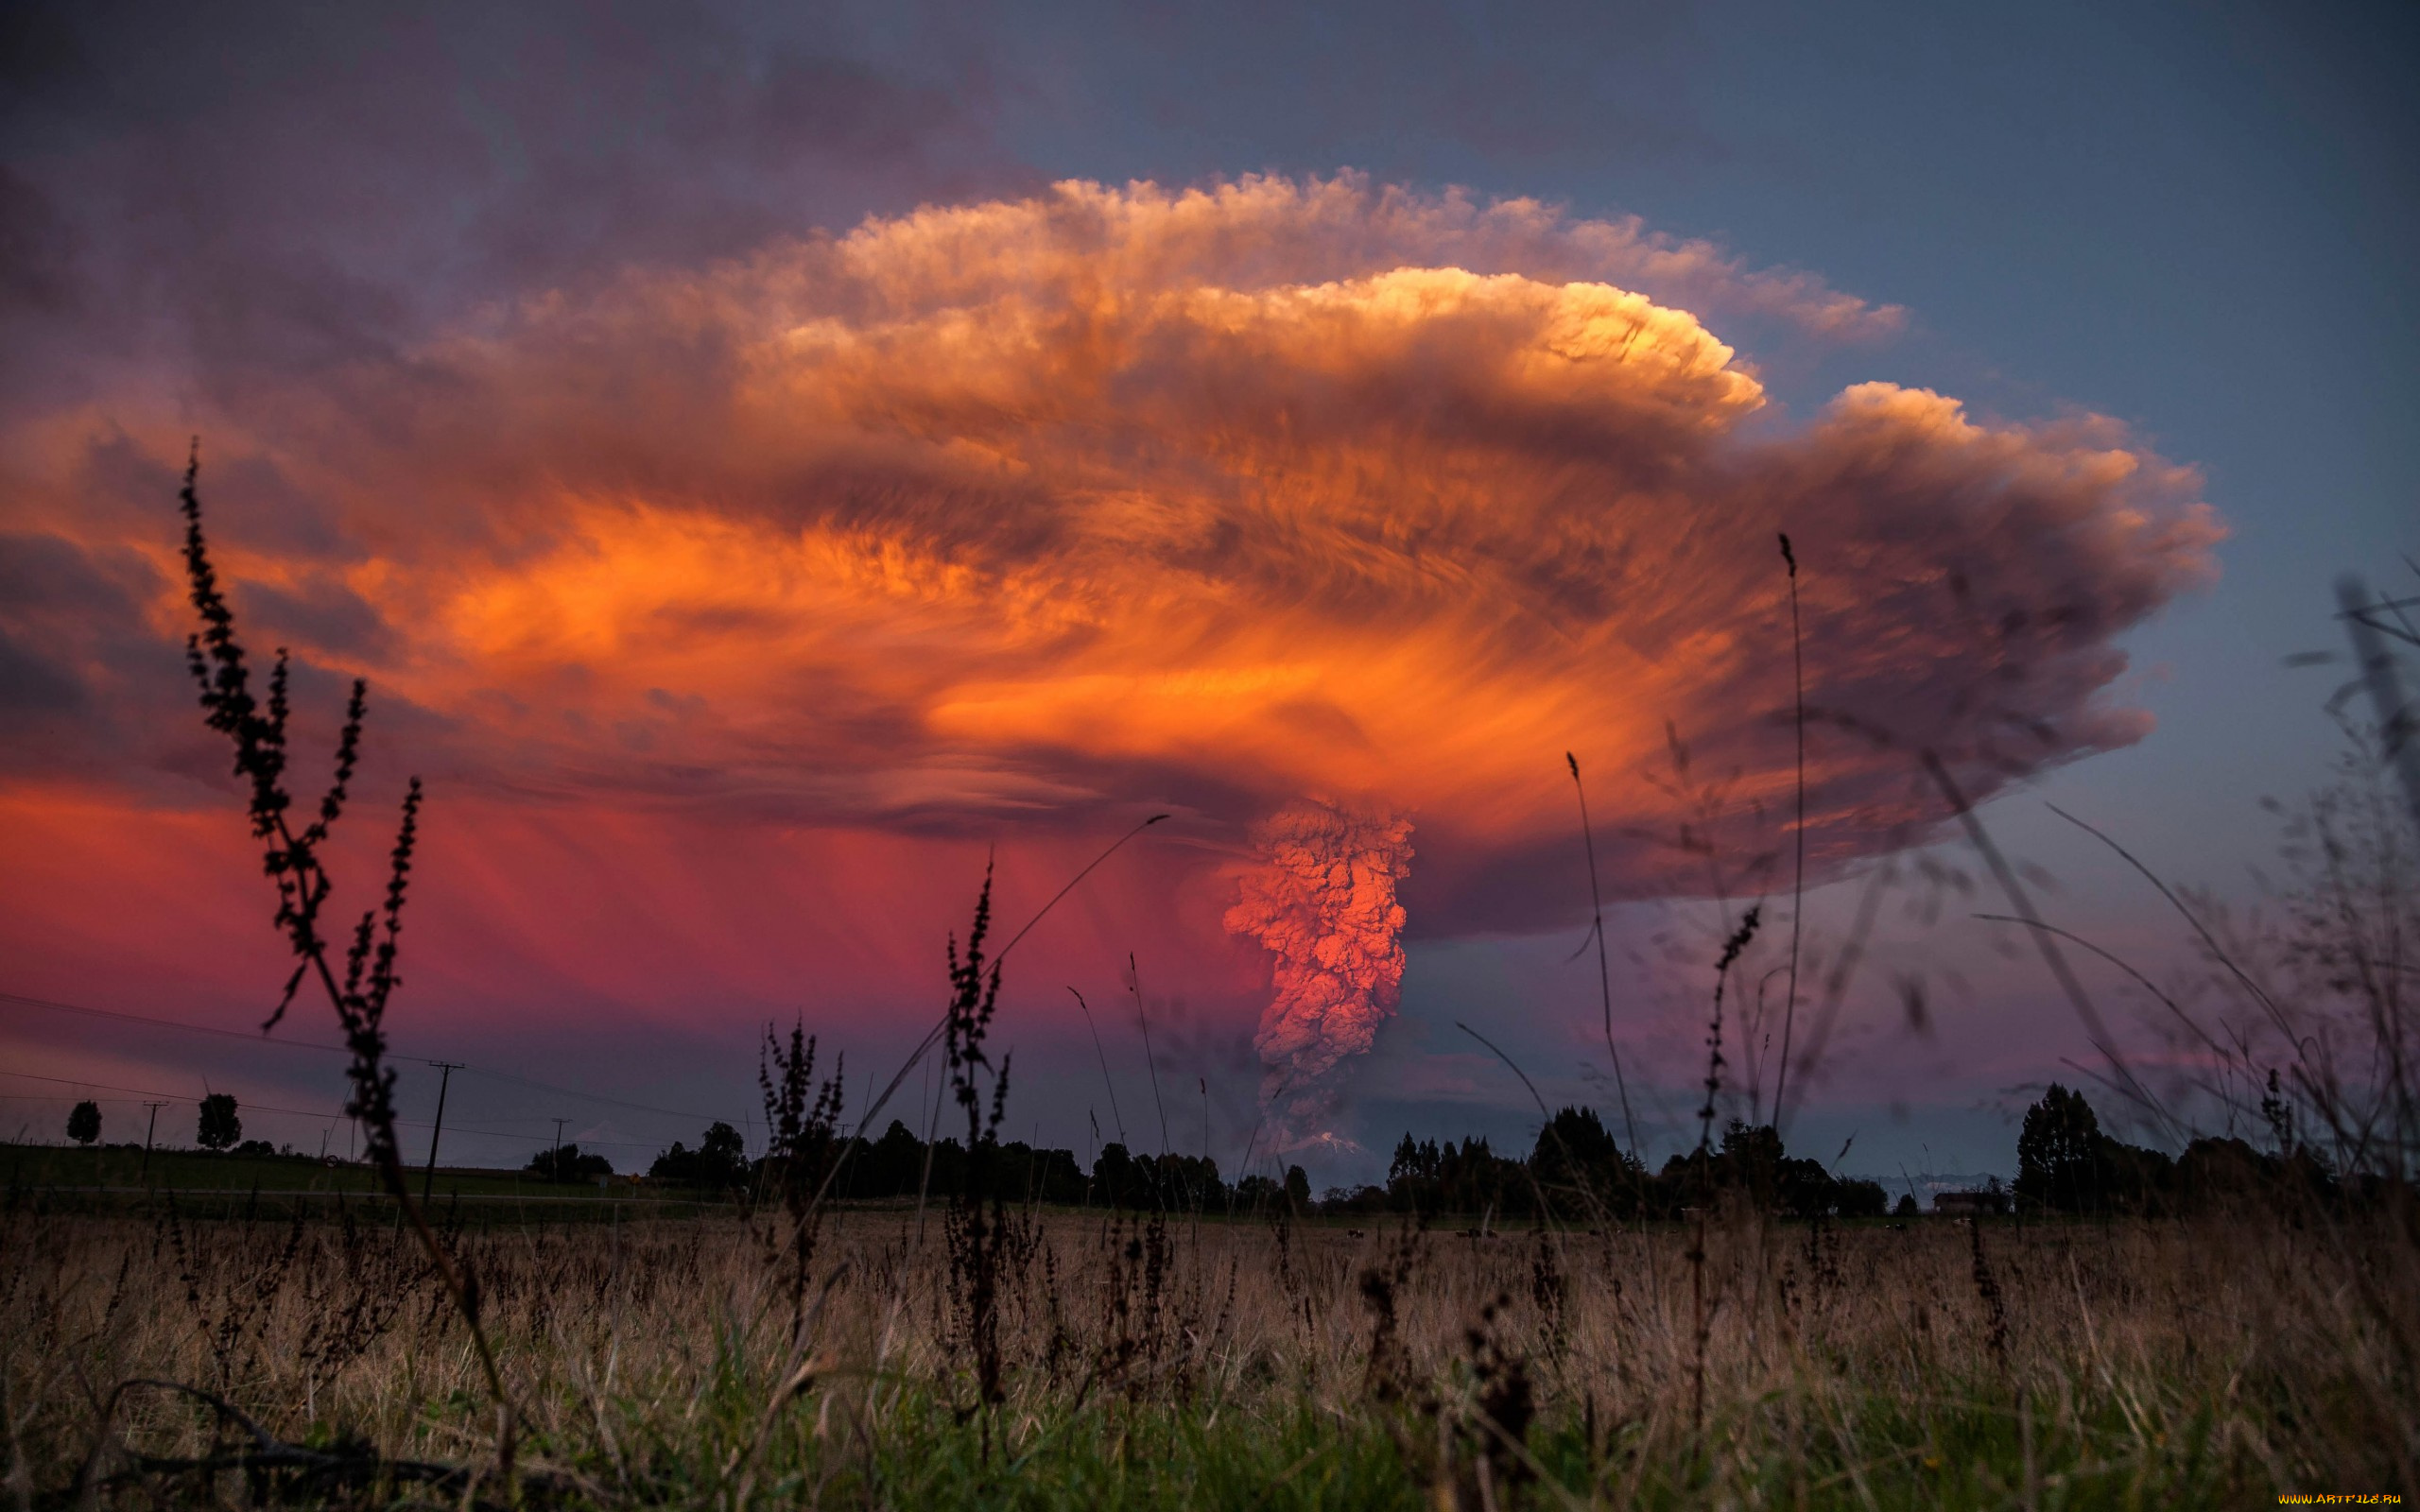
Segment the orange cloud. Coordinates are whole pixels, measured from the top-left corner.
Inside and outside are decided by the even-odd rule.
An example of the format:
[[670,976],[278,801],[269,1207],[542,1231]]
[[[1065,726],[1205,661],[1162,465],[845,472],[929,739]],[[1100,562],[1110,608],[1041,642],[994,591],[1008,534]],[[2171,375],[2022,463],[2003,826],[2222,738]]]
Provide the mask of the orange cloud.
[[[1703,315],[1853,338],[1889,331],[1897,313],[1621,222],[1579,221],[1537,204],[1428,198],[1345,180],[1248,180],[1190,193],[1068,183],[1028,200],[927,210],[686,275],[634,275],[605,294],[485,312],[399,361],[364,366],[210,443],[239,466],[204,472],[236,585],[316,665],[362,673],[406,704],[423,765],[525,797],[661,806],[700,818],[898,830],[1098,827],[1142,804],[1175,808],[1196,843],[1240,856],[1251,826],[1315,793],[1408,818],[1421,838],[1402,896],[1415,930],[1545,927],[1578,906],[1563,751],[1578,751],[1615,823],[1668,830],[1702,801],[1671,790],[1667,729],[1677,730],[1730,811],[1778,810],[1789,778],[1788,618],[1775,532],[1798,543],[1810,702],[1892,734],[1897,749],[1825,730],[1811,751],[1817,856],[1848,857],[1925,808],[1903,790],[1908,749],[1940,750],[1976,794],[2145,732],[2145,717],[2110,702],[2123,631],[2209,576],[2218,527],[2190,472],[2160,461],[2107,421],[1987,423],[1939,393],[1865,383],[1794,425]],[[20,543],[74,541],[164,637],[179,621],[164,508],[138,518],[86,497],[107,458],[171,450],[60,417],[13,439]],[[45,681],[64,752],[130,650],[79,622],[73,604],[0,626]],[[1633,847],[1610,863],[1631,892],[1673,886],[1660,861]],[[245,477],[283,512],[248,524]]]

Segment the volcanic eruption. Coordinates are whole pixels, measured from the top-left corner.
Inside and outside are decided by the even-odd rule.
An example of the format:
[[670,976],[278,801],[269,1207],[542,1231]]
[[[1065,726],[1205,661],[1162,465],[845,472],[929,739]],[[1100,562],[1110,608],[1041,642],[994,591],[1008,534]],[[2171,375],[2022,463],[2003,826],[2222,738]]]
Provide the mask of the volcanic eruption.
[[1318,797],[1291,803],[1253,827],[1259,864],[1241,877],[1238,901],[1224,916],[1228,930],[1253,937],[1272,954],[1271,992],[1253,1040],[1265,1066],[1262,1099],[1270,1120],[1272,1151],[1342,1141],[1328,1127],[1340,1097],[1339,1069],[1347,1058],[1369,1051],[1381,1023],[1395,1012],[1406,959],[1399,938],[1407,916],[1397,898],[1398,884],[1409,874],[1412,824],[1382,807],[1357,808]]

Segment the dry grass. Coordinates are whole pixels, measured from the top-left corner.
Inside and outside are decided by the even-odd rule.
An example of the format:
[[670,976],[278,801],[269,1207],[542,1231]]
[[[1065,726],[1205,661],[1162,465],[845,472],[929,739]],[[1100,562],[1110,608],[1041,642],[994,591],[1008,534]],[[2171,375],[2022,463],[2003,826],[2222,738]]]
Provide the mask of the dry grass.
[[[1698,1349],[1685,1231],[1459,1235],[1023,1214],[1000,1282],[1005,1401],[985,1413],[939,1232],[920,1246],[912,1212],[834,1211],[818,1251],[807,1351],[793,1353],[787,1268],[739,1221],[460,1233],[455,1242],[484,1288],[483,1317],[524,1418],[526,1495],[599,1504],[1185,1504],[1222,1484],[1268,1488],[1270,1504],[1413,1505],[1441,1493],[1471,1504],[2089,1504],[2238,1500],[2277,1490],[2402,1490],[2420,1434],[2408,1355],[2420,1323],[2411,1235],[2270,1222],[1992,1224],[1982,1249],[1962,1222],[1819,1229],[1736,1215],[1708,1228],[1704,1433],[1689,1421]],[[22,1497],[66,1500],[80,1482],[112,1503],[251,1495],[243,1476],[145,1471],[142,1457],[207,1455],[217,1415],[190,1398],[135,1390],[104,1425],[100,1407],[117,1382],[162,1378],[214,1389],[284,1442],[477,1467],[493,1432],[479,1366],[426,1260],[387,1227],[45,1215],[24,1204],[7,1219],[3,1301],[11,1484]],[[289,1496],[382,1499],[392,1487],[292,1484]],[[1503,1426],[1508,1375],[1534,1400],[1537,1420]]]

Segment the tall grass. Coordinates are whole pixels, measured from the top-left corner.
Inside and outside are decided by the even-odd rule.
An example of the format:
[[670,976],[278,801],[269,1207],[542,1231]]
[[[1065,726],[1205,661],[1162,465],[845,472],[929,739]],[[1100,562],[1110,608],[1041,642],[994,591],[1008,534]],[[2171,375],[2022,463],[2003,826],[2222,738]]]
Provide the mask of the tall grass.
[[[2034,1479],[2068,1504],[2235,1504],[2279,1490],[2405,1487],[2420,1421],[2396,1335],[2419,1322],[2420,1296],[2397,1290],[2384,1317],[2361,1300],[2358,1255],[2308,1229],[2245,1221],[1873,1225],[1832,1231],[1814,1254],[1771,1244],[1754,1215],[1733,1211],[1692,1232],[1536,1233],[1529,1244],[1293,1224],[1283,1244],[1268,1225],[1048,1214],[1002,1256],[992,1301],[1000,1363],[992,1386],[965,1327],[965,1274],[897,1208],[830,1214],[803,1383],[785,1274],[736,1222],[466,1231],[456,1240],[487,1286],[486,1324],[523,1420],[526,1495],[593,1505],[1411,1505],[1434,1499],[1682,1505],[2008,1505],[2028,1469],[2016,1453],[2026,1422]],[[129,1400],[104,1427],[95,1397],[130,1379],[204,1383],[278,1442],[377,1464],[469,1465],[486,1451],[485,1383],[426,1260],[382,1227],[260,1219],[191,1226],[181,1255],[152,1220],[50,1216],[22,1197],[0,1222],[11,1483],[48,1498],[77,1485],[127,1503],[244,1495],[242,1475],[176,1468],[224,1449],[223,1423],[205,1402],[158,1392]],[[308,1503],[343,1487],[254,1465],[264,1495]],[[1703,1247],[1707,1283],[1725,1305],[1701,1329],[1680,1248]],[[2370,1247],[2411,1241],[2367,1221],[2348,1234]]]

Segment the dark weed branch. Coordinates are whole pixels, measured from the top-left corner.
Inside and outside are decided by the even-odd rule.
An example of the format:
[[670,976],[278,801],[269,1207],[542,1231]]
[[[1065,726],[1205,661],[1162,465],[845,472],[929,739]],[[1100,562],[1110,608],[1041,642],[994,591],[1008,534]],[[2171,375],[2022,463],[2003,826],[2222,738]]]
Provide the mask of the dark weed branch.
[[288,657],[281,647],[268,679],[265,702],[251,693],[250,664],[207,551],[198,495],[198,441],[184,474],[180,496],[190,597],[203,627],[186,644],[207,727],[227,736],[234,747],[233,774],[246,782],[252,836],[264,844],[264,868],[278,891],[275,926],[285,936],[296,963],[264,1033],[279,1022],[306,979],[318,981],[344,1030],[352,1091],[345,1111],[366,1130],[369,1158],[423,1247],[471,1336],[497,1418],[497,1461],[509,1486],[511,1481],[517,1417],[480,1320],[478,1282],[428,1224],[403,1170],[396,1130],[395,1073],[386,1062],[385,1013],[397,987],[400,932],[415,849],[422,788],[417,777],[409,781],[381,900],[354,924],[339,976],[320,919],[335,885],[321,853],[345,808],[359,756],[367,683],[353,682],[331,782],[309,822],[296,830],[291,821],[294,801],[287,789]]
[[[977,1377],[977,1400],[969,1411],[982,1416],[988,1451],[991,1414],[1006,1400],[999,1314],[1000,1283],[1013,1235],[1006,1203],[991,1177],[1011,1079],[1007,1057],[994,1069],[984,1043],[997,1005],[1002,978],[998,962],[986,962],[984,947],[991,921],[993,872],[988,864],[962,955],[954,934],[947,947],[952,996],[943,1024],[945,1059],[952,1097],[966,1117],[966,1176],[952,1198],[945,1224],[953,1295]],[[978,1073],[990,1073],[989,1111]]]
[[1705,1097],[1699,1113],[1703,1124],[1699,1159],[1705,1159],[1711,1141],[1711,1123],[1716,1114],[1722,1070],[1726,1063],[1722,1051],[1722,1023],[1725,990],[1730,971],[1753,939],[1760,924],[1760,905],[1752,905],[1743,916],[1739,924],[1725,940],[1719,959],[1708,1038],[1709,1058],[1704,1087]]
[[818,1196],[841,1147],[836,1131],[843,1102],[844,1060],[836,1060],[833,1074],[818,1090],[813,1079],[818,1042],[796,1022],[786,1047],[767,1027],[760,1054],[759,1080],[768,1130],[768,1145],[763,1171],[779,1194],[789,1229],[781,1253],[787,1263],[792,1349],[802,1347],[806,1320],[808,1281],[824,1208]]

